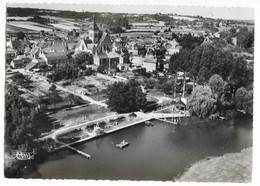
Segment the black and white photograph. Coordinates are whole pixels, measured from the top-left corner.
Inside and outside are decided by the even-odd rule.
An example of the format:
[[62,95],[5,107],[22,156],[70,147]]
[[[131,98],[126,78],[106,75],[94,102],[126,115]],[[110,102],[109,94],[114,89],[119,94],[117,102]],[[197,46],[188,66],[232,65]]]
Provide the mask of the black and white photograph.
[[21,179],[26,180],[73,180],[142,181],[153,181],[172,183],[186,182],[205,183],[252,183],[253,167],[253,153],[256,149],[252,135],[257,135],[255,117],[257,113],[254,101],[256,97],[255,60],[256,33],[255,28],[255,8],[251,2],[250,6],[227,6],[223,4],[216,6],[150,4],[93,4],[96,2],[77,2],[51,3],[37,1],[26,3],[11,1],[6,1],[2,9],[5,13],[4,21],[0,25],[5,28],[2,36],[4,52],[2,59],[3,78],[2,83],[3,104],[1,111],[3,115],[2,125],[3,161],[2,173],[5,180]]

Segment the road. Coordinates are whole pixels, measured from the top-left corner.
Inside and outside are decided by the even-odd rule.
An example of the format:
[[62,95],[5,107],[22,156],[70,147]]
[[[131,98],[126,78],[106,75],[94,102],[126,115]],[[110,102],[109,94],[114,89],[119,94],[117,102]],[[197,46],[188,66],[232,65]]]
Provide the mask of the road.
[[[57,87],[56,88],[65,92],[73,94],[73,95],[81,97],[83,100],[87,101],[91,104],[95,104],[100,106],[107,107],[107,104],[103,103],[104,102],[97,101],[88,96],[77,93],[66,88],[55,83],[51,83],[49,84],[53,84]],[[37,74],[23,70],[24,71],[19,71],[19,72],[29,75],[37,77],[37,78],[42,80],[48,82],[46,77],[41,76]]]
[[55,131],[48,135],[42,138],[42,139],[46,139],[51,138],[55,139],[57,135],[62,134],[75,129],[78,128],[85,127],[90,124],[95,123],[106,120],[108,120],[115,117],[119,117],[121,115],[115,114],[113,115],[111,115],[100,118],[93,120],[89,121],[79,124],[68,127],[63,127],[55,130]]

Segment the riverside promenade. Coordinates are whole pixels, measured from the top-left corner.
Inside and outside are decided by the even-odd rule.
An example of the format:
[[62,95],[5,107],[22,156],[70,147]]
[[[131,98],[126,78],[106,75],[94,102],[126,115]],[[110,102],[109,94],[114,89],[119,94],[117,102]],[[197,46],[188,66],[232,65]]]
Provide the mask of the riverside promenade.
[[[158,113],[150,112],[152,113],[135,112],[136,116],[137,117],[141,119],[129,123],[118,126],[113,126],[113,128],[105,131],[105,134],[109,134],[128,127],[133,126],[153,119],[157,119],[164,118],[162,119],[171,118],[180,118],[187,117],[187,115],[182,113]],[[54,139],[58,142],[60,141],[57,141],[57,136],[76,129],[84,127],[90,124],[91,123],[92,124],[98,121],[104,121],[104,118],[100,118],[100,119],[93,121],[88,122],[78,125],[63,129],[64,130],[57,131],[50,136]],[[94,138],[100,136],[98,135],[92,134],[85,138],[83,138],[74,142],[68,143],[65,144],[65,143],[56,149],[57,150],[58,150],[65,147],[73,145],[90,140]],[[115,115],[117,118],[123,116],[127,114],[121,114],[119,115]],[[105,117],[106,119],[108,118],[112,118],[112,116],[108,116],[110,117]]]

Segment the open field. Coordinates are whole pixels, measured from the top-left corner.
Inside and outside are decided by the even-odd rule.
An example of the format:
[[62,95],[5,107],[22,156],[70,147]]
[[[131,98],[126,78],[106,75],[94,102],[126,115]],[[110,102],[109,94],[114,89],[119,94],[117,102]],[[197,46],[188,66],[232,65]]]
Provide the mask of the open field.
[[54,23],[56,24],[52,23],[54,24],[48,24],[50,25],[54,26],[53,27],[65,30],[70,30],[74,29],[78,30],[80,28],[78,27],[73,25],[62,23]]
[[25,17],[11,17],[10,16],[6,17],[7,21],[9,19],[15,20],[19,21],[17,20],[21,20],[25,21],[30,18],[33,18],[31,16]]
[[194,18],[182,16],[169,16],[172,18],[182,20],[186,20],[191,21],[198,20],[198,18]]
[[11,26],[11,28],[14,27],[16,27],[20,29],[23,29],[31,31],[45,31],[49,32],[47,31],[52,31],[53,27],[45,25],[43,25],[38,23],[27,21],[10,21],[12,22],[7,22],[7,29],[8,31],[8,27]]

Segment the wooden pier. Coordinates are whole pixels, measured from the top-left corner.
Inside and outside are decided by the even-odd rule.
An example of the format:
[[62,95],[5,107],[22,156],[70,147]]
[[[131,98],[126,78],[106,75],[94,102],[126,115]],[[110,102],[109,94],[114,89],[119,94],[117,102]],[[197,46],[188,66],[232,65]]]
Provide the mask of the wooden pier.
[[179,123],[171,121],[165,119],[155,118],[153,118],[160,121],[165,122],[176,125]]
[[75,152],[88,159],[91,159],[91,155],[90,155],[79,150],[71,146],[69,145],[71,144],[66,144],[62,142],[61,142],[56,139],[56,143],[59,143],[63,145],[61,146],[60,147],[55,149],[54,151],[56,151],[66,147],[71,150]]
[[68,145],[66,145],[66,147],[79,154],[88,159],[91,159],[91,155],[88,154],[83,152]]

